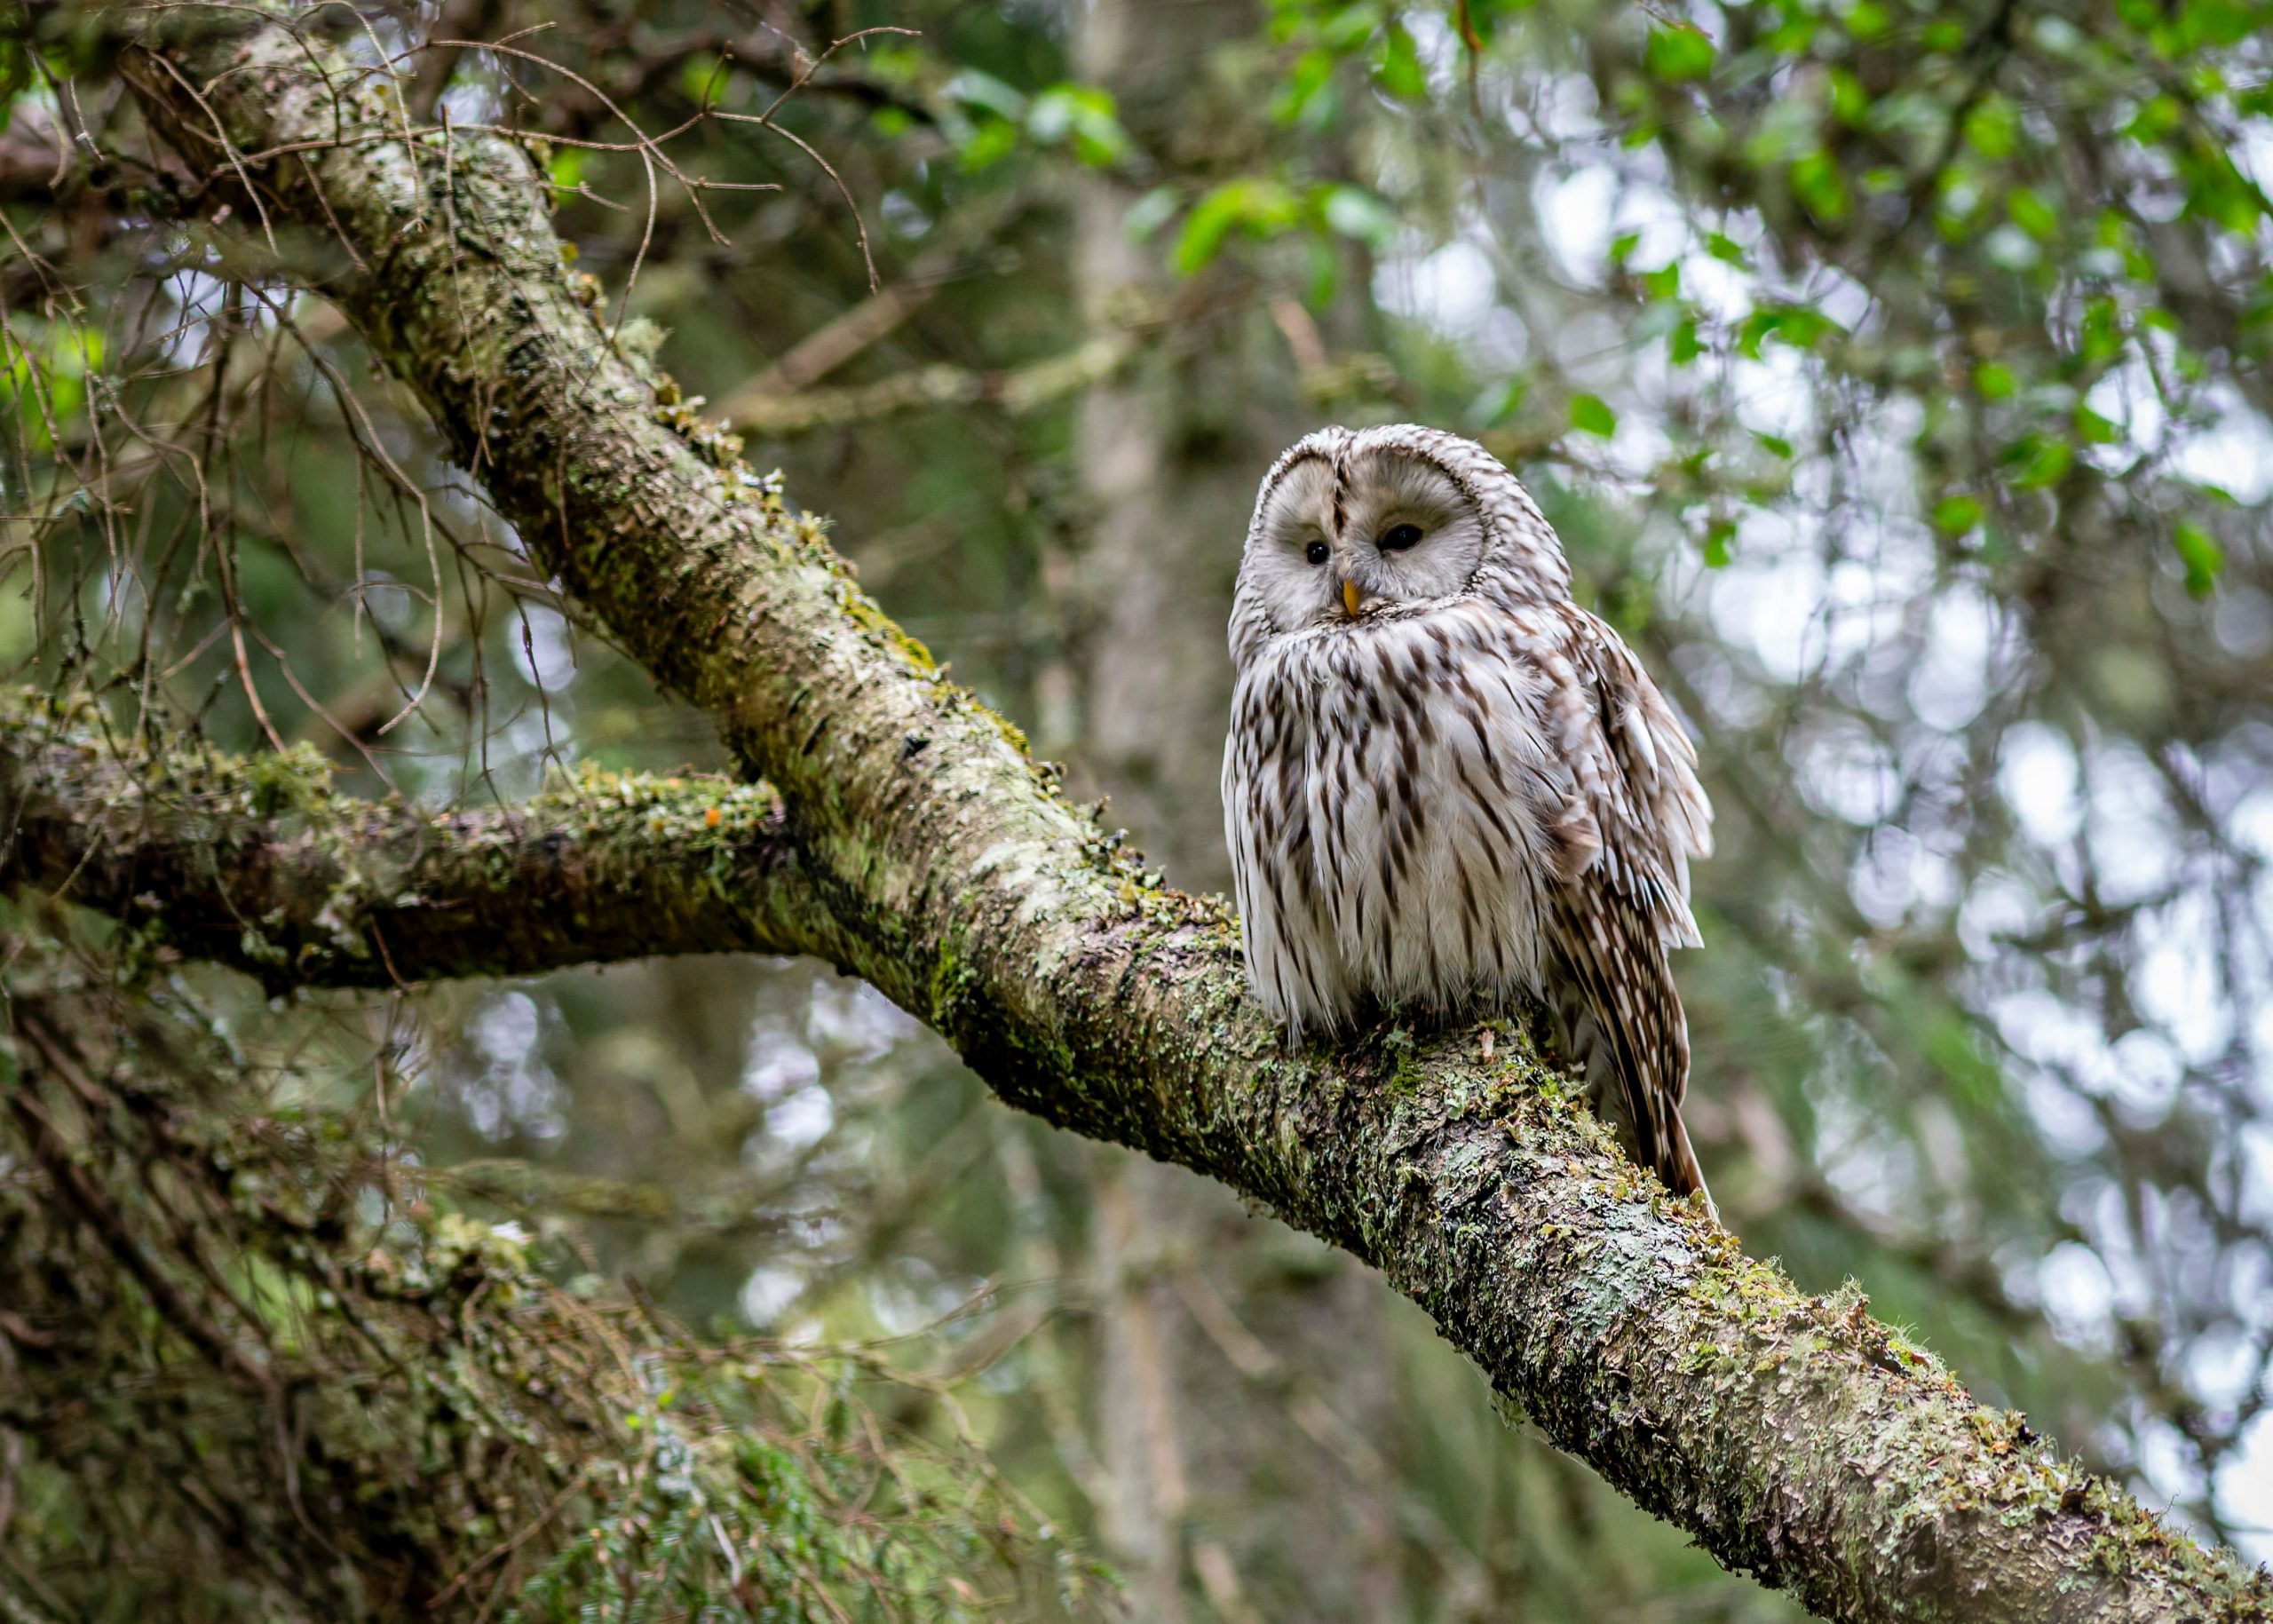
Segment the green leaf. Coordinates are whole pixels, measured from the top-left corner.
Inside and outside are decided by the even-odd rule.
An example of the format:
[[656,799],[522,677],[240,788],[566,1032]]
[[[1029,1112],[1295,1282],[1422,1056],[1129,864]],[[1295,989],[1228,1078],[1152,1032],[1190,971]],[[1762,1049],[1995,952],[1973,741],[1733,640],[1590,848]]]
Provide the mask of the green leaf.
[[2087,365],[2096,368],[2114,359],[2123,349],[2125,341],[2119,308],[2112,297],[2100,295],[2088,302],[2079,332],[2079,353]]
[[1706,238],[1707,252],[1714,258],[1741,269],[1750,269],[1750,262],[1742,246],[1725,234],[1718,232],[1711,232]]
[[1645,67],[1653,76],[1671,82],[1699,80],[1710,75],[1717,53],[1711,41],[1700,31],[1687,28],[1651,28],[1643,52]]
[[1796,57],[1807,54],[1823,26],[1821,18],[1787,10],[1778,21],[1777,26],[1761,43],[1762,49],[1778,57]]
[[1612,242],[1607,251],[1608,260],[1612,266],[1623,266],[1637,247],[1640,240],[1640,233],[1629,232],[1620,234]]
[[1293,194],[1278,182],[1247,176],[1218,186],[1202,197],[1190,214],[1171,255],[1171,263],[1179,274],[1193,274],[1218,255],[1228,234],[1235,228],[1257,240],[1280,234],[1298,223],[1301,212]]
[[1286,83],[1271,104],[1271,115],[1274,121],[1282,124],[1296,123],[1331,83],[1335,58],[1324,48],[1314,48],[1302,54],[1288,71]]
[[1668,358],[1674,365],[1685,365],[1694,360],[1705,349],[1694,317],[1685,315],[1671,330],[1668,336]]
[[2184,116],[2183,107],[2176,99],[2166,93],[2154,97],[2142,105],[2121,132],[2142,146],[2157,146],[2181,125]]
[[1679,297],[1681,276],[1679,262],[1675,260],[1654,271],[1643,273],[1640,279],[1647,296],[1653,300],[1668,300]]
[[2016,390],[2016,379],[2011,369],[2001,363],[1992,361],[1980,363],[1973,371],[1974,390],[1984,400],[1995,401],[2010,398]]
[[1597,396],[1588,393],[1582,393],[1572,396],[1569,407],[1570,424],[1574,430],[1606,439],[1614,435],[1618,420],[1615,412]]
[[2068,472],[2073,463],[2073,448],[2064,439],[2053,435],[2031,434],[2016,442],[2008,454],[2008,460],[2019,463],[2019,471],[2013,476],[2012,483],[2016,489],[2039,489],[2055,484]]
[[2179,15],[2188,44],[2194,47],[2229,48],[2246,38],[2260,26],[2253,9],[2228,0],[2189,0]]
[[1940,1013],[1926,1027],[1922,1047],[1928,1060],[1947,1078],[1964,1099],[1977,1108],[1985,1108],[2004,1097],[2000,1076],[1995,1063],[1983,1053],[1981,1039],[1974,1027],[1965,1019],[1952,1013]]
[[2197,598],[2207,597],[2214,589],[2224,563],[2224,553],[2216,541],[2202,527],[2190,521],[2181,521],[2174,529],[2174,543],[2185,570],[2185,586],[2190,594]]
[[1886,33],[1890,24],[1887,10],[1874,0],[1860,0],[1849,10],[1844,20],[1847,29],[1852,36],[1859,40],[1874,39]]
[[1384,32],[1381,52],[1374,68],[1376,82],[1384,92],[1405,101],[1425,101],[1429,96],[1429,83],[1413,37],[1401,23],[1394,22]]
[[2074,419],[2079,436],[2085,443],[2101,445],[2115,443],[2122,438],[2121,426],[2086,406],[2079,405],[2075,411]]
[[959,159],[963,170],[973,172],[980,170],[1009,156],[1018,146],[1018,135],[1016,127],[1004,120],[989,117],[978,122],[960,147]]
[[1730,543],[1735,536],[1737,527],[1733,519],[1720,518],[1713,520],[1708,527],[1703,546],[1703,559],[1708,568],[1717,569],[1725,567],[1730,560]]
[[962,68],[941,87],[941,93],[946,99],[1013,122],[1023,119],[1028,104],[1027,97],[1005,82],[975,68]]
[[2007,210],[2014,224],[2039,242],[2050,242],[2059,234],[2059,214],[2038,194],[2029,187],[2016,187],[2007,197]]
[[1799,159],[1791,167],[1790,177],[1794,193],[1821,220],[1833,225],[1843,222],[1849,211],[1850,201],[1845,180],[1835,160],[1827,153],[1818,151]]
[[2020,131],[2018,115],[2012,103],[1992,91],[1983,97],[1966,116],[1962,131],[1967,144],[1983,156],[1995,161],[2009,156],[2016,147]]
[[2212,220],[2230,233],[2245,235],[2253,234],[2265,211],[2258,190],[2235,168],[2230,160],[2222,154],[2207,158],[2195,158],[2181,154],[2181,162],[2190,180],[2186,212],[2194,217]]
[[1860,128],[1866,123],[1871,108],[1871,99],[1858,78],[1846,67],[1834,67],[1830,71],[1828,77],[1832,111],[1841,122],[1852,127]]
[[716,58],[690,57],[682,65],[680,75],[681,89],[688,100],[698,107],[717,106],[730,98],[735,76]]
[[1340,55],[1348,55],[1363,46],[1371,37],[1382,20],[1381,7],[1366,0],[1346,6],[1326,20],[1319,36],[1327,49]]
[[1034,99],[1026,122],[1028,133],[1038,144],[1060,145],[1070,138],[1079,161],[1092,167],[1104,167],[1118,162],[1133,151],[1133,144],[1118,120],[1115,102],[1110,93],[1096,86],[1063,83],[1046,89]]
[[1945,535],[1954,537],[1968,534],[1979,526],[1984,515],[1984,504],[1974,496],[1960,494],[1944,497],[1935,507],[1932,517],[1935,527]]
[[1843,330],[1821,313],[1803,306],[1778,305],[1757,309],[1748,316],[1739,329],[1738,345],[1740,353],[1749,359],[1759,360],[1764,343],[1771,337],[1801,350],[1812,349],[1826,334]]
[[1311,310],[1322,312],[1330,306],[1339,284],[1341,271],[1340,258],[1328,242],[1313,234],[1304,243],[1303,250],[1307,273],[1303,301]]
[[1327,226],[1339,234],[1365,242],[1378,251],[1387,250],[1393,242],[1402,224],[1397,213],[1382,199],[1364,188],[1345,185],[1331,186],[1325,194],[1322,216]]
[[1785,438],[1763,432],[1755,432],[1754,438],[1764,448],[1780,459],[1790,460],[1794,456],[1794,448],[1791,441]]

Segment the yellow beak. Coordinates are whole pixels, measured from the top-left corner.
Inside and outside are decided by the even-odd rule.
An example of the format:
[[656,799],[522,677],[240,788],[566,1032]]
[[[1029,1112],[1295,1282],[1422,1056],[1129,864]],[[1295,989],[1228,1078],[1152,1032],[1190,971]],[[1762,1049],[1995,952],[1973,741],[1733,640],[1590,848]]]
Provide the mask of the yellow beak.
[[1354,582],[1345,579],[1342,584],[1342,598],[1347,613],[1354,617],[1360,612],[1360,594]]

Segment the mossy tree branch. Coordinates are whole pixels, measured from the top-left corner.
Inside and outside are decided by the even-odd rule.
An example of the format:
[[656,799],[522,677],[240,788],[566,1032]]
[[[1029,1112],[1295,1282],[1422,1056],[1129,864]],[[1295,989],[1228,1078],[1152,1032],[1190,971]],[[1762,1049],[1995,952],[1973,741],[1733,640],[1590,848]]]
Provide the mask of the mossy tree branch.
[[335,795],[328,764],[313,753],[241,759],[162,734],[144,748],[123,748],[91,703],[62,709],[34,694],[0,693],[0,881],[48,890],[146,930],[152,945],[242,969],[277,993],[298,986],[380,986],[468,975],[530,975],[568,965],[689,952],[828,953],[827,917],[803,883],[778,797],[764,788],[717,780],[586,772],[514,808],[442,812]]
[[566,275],[527,155],[503,139],[404,144],[384,87],[285,25],[235,9],[123,12],[144,43],[123,63],[147,109],[201,172],[249,178],[279,231],[352,244],[356,264],[319,279],[589,616],[669,686],[712,713],[745,768],[779,788],[806,880],[835,923],[831,955],[939,1029],[1004,1099],[1068,1127],[1200,1169],[1378,1266],[1557,1442],[1716,1555],[1836,1619],[2007,1620],[2273,1617],[2273,1583],[2170,1531],[2115,1488],[2063,1462],[2016,1416],[1979,1406],[1938,1363],[1871,1319],[1859,1295],[1811,1299],[1636,1173],[1520,1034],[1487,1063],[1462,1036],[1419,1042],[1393,1031],[1342,1052],[1288,1055],[1246,993],[1234,937],[1219,904],[1168,891],[1059,797],[1011,729],[952,684],[861,594],[818,534],[749,481],[714,433],[659,406]]

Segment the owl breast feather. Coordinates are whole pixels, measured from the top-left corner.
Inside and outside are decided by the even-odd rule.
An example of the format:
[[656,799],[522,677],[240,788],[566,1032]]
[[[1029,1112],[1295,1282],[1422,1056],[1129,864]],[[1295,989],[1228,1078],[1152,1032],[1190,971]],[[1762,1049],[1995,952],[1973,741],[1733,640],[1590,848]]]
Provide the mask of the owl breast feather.
[[1274,640],[1240,673],[1224,770],[1226,822],[1250,976],[1265,1007],[1293,1030],[1345,1026],[1366,1001],[1440,1010],[1542,988],[1541,909],[1548,887],[1567,881],[1592,854],[1568,826],[1573,775],[1549,749],[1545,711],[1550,679],[1503,613],[1465,600],[1418,615],[1370,621]]

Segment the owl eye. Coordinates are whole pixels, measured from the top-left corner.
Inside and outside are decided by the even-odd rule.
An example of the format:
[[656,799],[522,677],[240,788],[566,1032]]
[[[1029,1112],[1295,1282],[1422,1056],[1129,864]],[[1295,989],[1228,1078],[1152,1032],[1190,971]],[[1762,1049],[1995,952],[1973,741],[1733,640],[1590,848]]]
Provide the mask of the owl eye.
[[1323,541],[1311,541],[1305,549],[1305,556],[1308,562],[1314,566],[1324,564],[1330,556],[1330,550]]
[[1391,527],[1378,539],[1377,547],[1381,551],[1399,551],[1409,549],[1423,539],[1423,531],[1419,526],[1404,522]]

